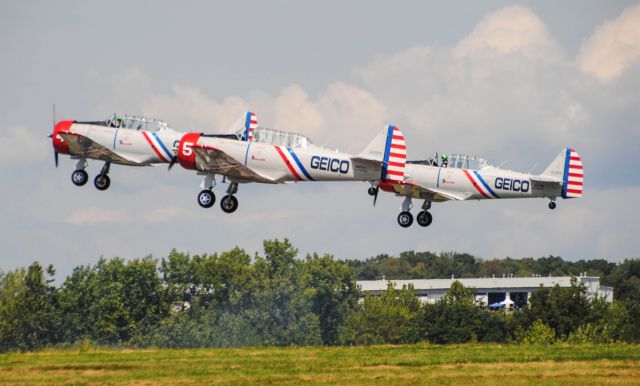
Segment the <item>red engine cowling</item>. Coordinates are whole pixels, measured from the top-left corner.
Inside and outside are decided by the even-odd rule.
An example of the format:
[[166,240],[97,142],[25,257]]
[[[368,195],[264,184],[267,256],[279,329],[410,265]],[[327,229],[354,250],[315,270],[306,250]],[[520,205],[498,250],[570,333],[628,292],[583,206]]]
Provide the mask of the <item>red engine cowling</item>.
[[379,188],[386,192],[395,192],[394,185],[397,184],[388,180],[380,180],[379,183]]
[[177,157],[179,162],[181,166],[187,169],[196,170],[195,159],[195,154],[192,147],[196,146],[201,135],[201,133],[186,133],[182,138],[179,145],[177,153]]
[[56,152],[63,154],[70,154],[69,152],[68,145],[62,138],[59,134],[61,132],[65,132],[69,131],[69,130],[72,125],[74,121],[70,120],[65,120],[67,121],[62,121],[58,122],[55,126],[51,137],[53,146]]

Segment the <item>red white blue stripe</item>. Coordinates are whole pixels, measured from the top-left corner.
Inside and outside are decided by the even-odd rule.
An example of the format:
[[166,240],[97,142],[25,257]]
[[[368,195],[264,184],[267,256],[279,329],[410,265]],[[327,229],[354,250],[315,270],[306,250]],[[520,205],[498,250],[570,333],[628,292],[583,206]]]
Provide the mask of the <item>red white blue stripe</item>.
[[479,173],[478,171],[471,171],[467,169],[462,169],[465,175],[473,186],[478,192],[482,197],[489,199],[496,198],[500,198],[490,187],[484,179]]
[[143,136],[154,152],[158,157],[160,159],[165,162],[169,162],[172,158],[172,155],[163,143],[157,134],[152,132],[150,136],[146,131],[141,131]]
[[295,153],[291,148],[287,148],[280,146],[274,146],[277,152],[291,173],[297,181],[314,180],[305,168],[300,160]]

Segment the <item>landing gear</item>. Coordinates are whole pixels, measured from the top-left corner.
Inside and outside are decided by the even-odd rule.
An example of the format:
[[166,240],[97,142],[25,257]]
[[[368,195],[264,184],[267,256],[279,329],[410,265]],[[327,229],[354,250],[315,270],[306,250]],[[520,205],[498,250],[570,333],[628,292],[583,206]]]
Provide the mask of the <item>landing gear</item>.
[[432,216],[427,210],[423,210],[418,214],[416,219],[418,224],[423,227],[425,227],[429,226],[432,222]]
[[548,205],[549,209],[553,210],[554,209],[555,209],[557,205],[556,204],[554,201],[551,201]]
[[100,174],[96,176],[94,180],[94,184],[97,189],[101,191],[103,191],[109,188],[110,184],[110,178],[105,174]]
[[377,188],[372,186],[368,188],[368,194],[371,196],[375,196],[377,191]]
[[205,208],[209,208],[213,206],[215,202],[215,195],[211,190],[207,189],[201,191],[198,195],[198,203],[201,207]]
[[88,173],[84,170],[88,164],[85,159],[79,159],[76,164],[75,171],[71,174],[71,179],[74,185],[81,186],[85,185],[88,181]]
[[398,216],[397,220],[399,225],[404,228],[406,228],[412,225],[413,221],[413,215],[408,211],[402,211]]
[[71,176],[71,179],[74,185],[78,186],[82,186],[86,184],[89,178],[87,173],[84,169],[80,169],[74,171]]
[[233,213],[238,207],[238,200],[232,195],[225,195],[222,199],[220,203],[221,209],[226,213]]
[[110,177],[109,179],[108,174],[110,167],[110,162],[106,162],[102,169],[101,170],[100,174],[97,175],[94,180],[94,184],[97,189],[101,191],[103,191],[109,188],[110,184]]

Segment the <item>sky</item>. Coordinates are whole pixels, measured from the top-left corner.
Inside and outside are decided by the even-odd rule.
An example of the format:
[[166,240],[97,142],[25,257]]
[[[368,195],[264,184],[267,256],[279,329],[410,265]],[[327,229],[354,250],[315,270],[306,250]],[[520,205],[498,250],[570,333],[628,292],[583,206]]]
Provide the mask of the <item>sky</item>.
[[[194,254],[220,252],[239,246],[251,253],[261,253],[263,239],[289,238],[302,255],[315,252],[360,260],[381,253],[396,255],[405,250],[466,252],[484,258],[559,256],[569,260],[603,258],[614,262],[639,255],[640,132],[640,3],[631,1],[482,1],[429,2],[425,1],[269,1],[200,2],[196,1],[22,2],[0,1],[0,270],[7,271],[33,263],[53,264],[63,276],[79,264],[94,264],[101,257],[139,258],[148,255],[161,259],[173,249]],[[382,193],[375,208],[363,182],[239,186],[239,210],[228,216],[217,206],[204,210],[196,202],[201,177],[182,169],[111,167],[111,189],[100,193],[90,183],[79,189],[69,181],[76,162],[63,155],[56,170],[50,138],[54,102],[57,119],[97,120],[117,112],[161,118],[177,130],[214,132],[228,129],[245,110],[254,111],[262,125],[306,134],[314,143],[347,152],[359,152],[387,123],[397,124],[407,139],[409,159],[422,159],[437,152],[474,154],[510,170],[541,172],[564,147],[576,148],[585,165],[584,198],[560,201],[552,212],[544,199],[434,203],[432,226],[403,229],[395,221],[403,199]],[[87,169],[92,179],[103,165],[91,160]],[[226,185],[214,190],[221,198]]]

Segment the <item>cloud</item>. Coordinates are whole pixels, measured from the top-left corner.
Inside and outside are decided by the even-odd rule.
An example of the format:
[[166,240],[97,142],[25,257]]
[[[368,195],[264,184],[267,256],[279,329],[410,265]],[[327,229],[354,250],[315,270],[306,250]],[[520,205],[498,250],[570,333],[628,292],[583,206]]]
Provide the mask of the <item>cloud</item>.
[[611,82],[618,78],[630,67],[640,60],[640,3],[626,9],[616,19],[604,23],[598,27],[582,46],[577,61],[582,71],[595,77],[604,82]]
[[454,55],[459,56],[470,56],[486,51],[493,51],[500,54],[519,53],[530,57],[543,58],[551,55],[556,56],[560,54],[560,48],[552,38],[545,25],[533,11],[521,6],[510,6],[490,13],[479,23],[475,27],[469,36],[460,41],[454,49]]

